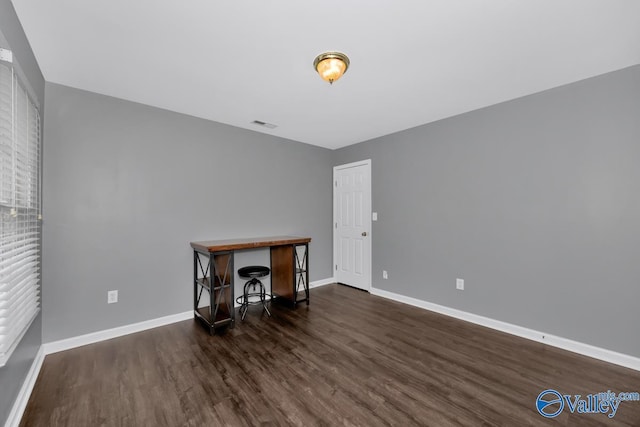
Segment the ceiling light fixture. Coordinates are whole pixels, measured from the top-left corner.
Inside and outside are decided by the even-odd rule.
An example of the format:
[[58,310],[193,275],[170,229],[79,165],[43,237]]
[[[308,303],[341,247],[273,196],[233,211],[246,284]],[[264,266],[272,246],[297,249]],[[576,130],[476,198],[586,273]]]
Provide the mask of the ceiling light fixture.
[[342,76],[347,70],[350,64],[350,60],[344,53],[332,51],[330,52],[326,52],[321,54],[316,57],[313,63],[314,68],[323,79],[331,84]]

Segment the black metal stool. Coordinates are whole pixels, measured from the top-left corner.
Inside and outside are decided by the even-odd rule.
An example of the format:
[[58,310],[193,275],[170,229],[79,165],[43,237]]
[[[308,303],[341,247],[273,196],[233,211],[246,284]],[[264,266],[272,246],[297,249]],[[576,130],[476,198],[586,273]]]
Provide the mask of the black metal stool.
[[[249,305],[261,304],[269,316],[272,316],[266,305],[266,293],[264,285],[259,279],[270,274],[270,269],[265,266],[248,266],[239,269],[238,273],[241,278],[250,279],[245,283],[243,295],[237,298],[236,302],[241,303],[240,312],[242,321],[244,319]],[[259,300],[250,300],[251,297],[259,297]],[[256,291],[256,286],[258,286],[258,291]]]

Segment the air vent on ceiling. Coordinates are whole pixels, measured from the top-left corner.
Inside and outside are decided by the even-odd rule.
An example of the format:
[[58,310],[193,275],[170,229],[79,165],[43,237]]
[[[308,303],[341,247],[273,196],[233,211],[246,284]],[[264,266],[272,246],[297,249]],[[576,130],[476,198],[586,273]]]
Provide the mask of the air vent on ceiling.
[[261,121],[257,120],[255,120],[251,123],[270,129],[273,129],[277,127],[277,125]]

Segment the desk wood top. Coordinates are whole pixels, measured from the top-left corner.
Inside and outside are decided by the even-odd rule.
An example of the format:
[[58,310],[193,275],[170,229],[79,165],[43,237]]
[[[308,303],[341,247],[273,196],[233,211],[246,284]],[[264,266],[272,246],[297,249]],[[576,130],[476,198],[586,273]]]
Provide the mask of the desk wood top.
[[308,243],[312,239],[308,237],[286,236],[271,236],[269,237],[245,238],[237,239],[217,240],[194,242],[189,243],[192,248],[201,252],[214,252],[255,248],[287,245]]

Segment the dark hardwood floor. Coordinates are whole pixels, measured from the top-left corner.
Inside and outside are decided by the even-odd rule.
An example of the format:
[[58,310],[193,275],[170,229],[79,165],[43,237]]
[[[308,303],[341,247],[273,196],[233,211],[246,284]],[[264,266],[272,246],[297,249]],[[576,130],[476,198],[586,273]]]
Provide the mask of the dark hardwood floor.
[[571,414],[567,408],[555,419],[544,419],[535,408],[536,398],[545,388],[582,396],[603,391],[640,392],[640,373],[385,299],[341,285],[329,285],[311,290],[311,306],[303,305],[294,310],[272,305],[273,318],[262,316],[260,306],[250,308],[246,320],[224,334],[212,337],[191,320],[47,356],[22,420],[21,426],[230,426],[277,425],[320,426],[340,425],[355,426],[398,425],[444,426],[453,425],[478,426],[569,425],[640,426],[640,402],[622,402],[613,420],[602,414]]

